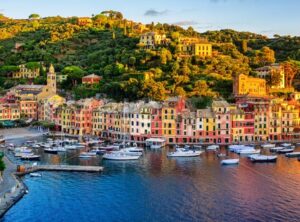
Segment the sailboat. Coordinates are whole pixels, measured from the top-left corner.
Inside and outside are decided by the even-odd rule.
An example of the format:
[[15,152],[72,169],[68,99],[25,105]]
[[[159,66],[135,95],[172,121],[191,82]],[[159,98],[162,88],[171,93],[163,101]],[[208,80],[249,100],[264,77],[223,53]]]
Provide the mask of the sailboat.
[[[121,161],[130,160],[135,160],[139,159],[142,155],[143,154],[143,150],[139,148],[138,149],[136,145],[135,147],[130,147],[124,148],[118,151],[114,151],[106,153],[103,155],[103,159],[112,160],[123,160]],[[125,102],[124,104],[123,113],[123,117],[124,121],[123,122],[125,127]],[[125,143],[125,128],[124,126],[123,143],[124,145]]]

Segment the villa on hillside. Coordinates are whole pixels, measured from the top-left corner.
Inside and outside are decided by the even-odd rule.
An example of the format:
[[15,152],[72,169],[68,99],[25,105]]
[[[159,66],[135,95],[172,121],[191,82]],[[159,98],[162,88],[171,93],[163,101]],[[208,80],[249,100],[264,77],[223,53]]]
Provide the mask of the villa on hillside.
[[167,39],[165,34],[160,34],[156,32],[149,32],[142,34],[140,37],[140,45],[147,49],[155,49],[157,46],[162,45],[166,45],[168,44],[170,40],[168,38]]
[[185,56],[193,56],[208,57],[212,56],[212,46],[207,40],[199,38],[194,38],[183,37],[179,38],[179,43],[177,47],[178,53],[179,51],[180,56],[184,57]]

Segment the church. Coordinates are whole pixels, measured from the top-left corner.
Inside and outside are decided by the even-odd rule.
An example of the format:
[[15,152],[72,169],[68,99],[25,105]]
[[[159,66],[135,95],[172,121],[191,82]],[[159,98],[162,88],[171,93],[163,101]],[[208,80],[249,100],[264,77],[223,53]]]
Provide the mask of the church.
[[10,93],[16,95],[14,96],[20,100],[31,100],[39,102],[51,96],[56,95],[57,88],[56,83],[56,75],[55,70],[52,64],[51,63],[49,70],[47,74],[47,85],[18,85],[12,88],[11,87]]

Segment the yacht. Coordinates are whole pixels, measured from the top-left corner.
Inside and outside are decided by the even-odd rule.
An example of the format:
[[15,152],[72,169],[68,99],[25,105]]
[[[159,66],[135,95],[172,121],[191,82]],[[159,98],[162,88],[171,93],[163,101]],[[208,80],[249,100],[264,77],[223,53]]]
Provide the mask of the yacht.
[[40,160],[40,155],[36,155],[32,153],[33,154],[25,154],[20,157],[21,160]]
[[103,159],[110,160],[126,161],[129,160],[138,160],[140,157],[140,155],[128,155],[127,153],[121,152],[119,152],[115,151],[117,152],[112,152],[106,153],[103,155]]
[[84,152],[80,153],[79,158],[88,158],[95,157],[97,154],[97,152],[91,151],[89,152]]
[[278,152],[278,151],[283,149],[286,147],[282,147],[280,146],[278,147],[270,148],[270,152]]
[[277,151],[277,153],[281,154],[292,153],[294,150],[295,149],[291,147],[289,148],[285,148]]
[[271,155],[253,155],[249,156],[249,157],[252,162],[276,162],[277,160],[277,156]]
[[221,161],[221,164],[224,165],[234,165],[239,163],[239,159],[225,159]]
[[261,147],[264,148],[274,148],[275,146],[275,144],[267,143],[266,144],[262,144]]
[[163,148],[166,144],[166,143],[165,139],[159,138],[150,138],[145,141],[146,142],[146,146],[151,148],[152,149],[158,149]]
[[170,152],[166,155],[169,157],[193,157],[200,156],[200,154],[204,151],[195,150],[191,150],[183,148],[176,148],[176,151],[172,152]]
[[288,157],[300,157],[300,152],[293,152],[289,153],[286,153],[285,156]]
[[293,145],[290,143],[282,143],[281,146],[285,147],[289,147]]
[[243,149],[238,152],[240,155],[246,155],[259,154],[260,153],[260,149],[257,150],[253,148],[251,149]]

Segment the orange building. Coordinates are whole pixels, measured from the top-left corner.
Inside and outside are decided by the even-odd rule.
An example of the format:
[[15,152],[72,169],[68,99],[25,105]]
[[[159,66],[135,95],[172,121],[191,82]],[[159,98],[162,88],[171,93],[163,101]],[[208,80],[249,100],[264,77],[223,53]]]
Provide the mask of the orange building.
[[265,96],[267,95],[266,88],[266,80],[264,79],[257,78],[246,76],[248,75],[240,74],[235,78],[233,86],[233,91],[235,96],[244,95],[253,96],[257,96],[257,97],[261,96]]
[[24,100],[20,101],[20,111],[21,117],[24,116],[22,117],[30,118],[36,120],[38,119],[38,105],[37,101],[33,100]]

